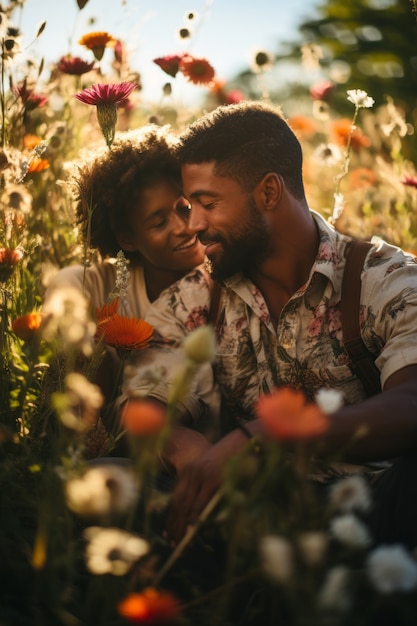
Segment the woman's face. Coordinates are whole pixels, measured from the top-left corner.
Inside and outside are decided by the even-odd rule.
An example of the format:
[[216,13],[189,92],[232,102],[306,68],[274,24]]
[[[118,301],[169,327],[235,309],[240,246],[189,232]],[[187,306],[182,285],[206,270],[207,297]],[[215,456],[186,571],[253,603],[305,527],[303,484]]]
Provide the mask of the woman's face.
[[187,223],[189,208],[188,202],[182,195],[181,189],[172,181],[167,180],[150,186],[143,190],[138,200],[138,210],[131,216],[130,223],[131,231],[124,234],[122,246],[127,250],[139,252],[145,263],[152,265],[161,270],[168,270],[176,272],[188,271],[201,263],[204,258],[204,247],[195,234],[191,235],[188,230]]

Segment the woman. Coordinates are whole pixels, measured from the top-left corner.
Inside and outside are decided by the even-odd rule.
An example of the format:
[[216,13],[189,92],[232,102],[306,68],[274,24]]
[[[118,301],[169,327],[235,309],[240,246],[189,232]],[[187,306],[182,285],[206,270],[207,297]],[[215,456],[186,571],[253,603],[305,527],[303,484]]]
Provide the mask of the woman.
[[[143,318],[152,301],[167,287],[203,261],[205,250],[195,235],[191,236],[187,230],[188,201],[182,196],[180,170],[173,152],[175,138],[167,126],[148,125],[137,131],[130,131],[118,136],[110,149],[95,153],[91,159],[80,165],[71,180],[76,204],[77,221],[81,228],[85,248],[98,251],[99,259],[88,267],[81,265],[68,266],[58,271],[47,288],[46,300],[55,289],[65,286],[78,287],[90,302],[93,310],[100,309],[121,291],[119,302],[119,314]],[[128,289],[119,287],[123,277],[123,266],[118,272],[115,258],[121,250],[128,261]]]

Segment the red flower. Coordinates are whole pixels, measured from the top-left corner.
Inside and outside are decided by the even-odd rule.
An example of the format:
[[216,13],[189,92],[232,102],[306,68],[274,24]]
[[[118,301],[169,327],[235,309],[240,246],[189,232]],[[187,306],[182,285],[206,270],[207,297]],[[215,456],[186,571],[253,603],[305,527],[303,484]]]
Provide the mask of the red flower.
[[96,319],[98,323],[105,321],[109,318],[117,313],[118,306],[119,302],[119,298],[115,298],[108,304],[106,304],[102,307],[96,307]]
[[66,74],[80,76],[90,71],[94,68],[95,62],[93,61],[89,63],[78,57],[63,56],[60,60],[57,65],[57,69],[61,72]]
[[35,93],[33,90],[27,88],[26,80],[20,85],[14,86],[14,93],[19,97],[20,97],[27,111],[33,110],[42,106],[47,103],[48,99],[45,95]]
[[194,84],[199,85],[209,85],[215,76],[215,70],[205,58],[196,58],[189,55],[184,55],[180,62],[179,69],[188,80]]
[[417,177],[415,176],[403,176],[401,180],[402,184],[403,184],[406,186],[417,188]]
[[117,120],[117,104],[126,102],[129,96],[138,85],[129,81],[127,81],[116,84],[97,84],[85,89],[73,96],[83,103],[97,106],[97,118],[108,147],[110,148],[114,139]]
[[181,54],[179,55],[166,55],[166,56],[154,59],[153,62],[159,66],[164,72],[174,78],[179,70],[179,66],[181,61],[185,54]]
[[310,89],[310,94],[314,100],[318,100],[327,101],[334,90],[335,86],[331,81],[323,80],[313,85]]
[[0,248],[0,283],[6,281],[13,274],[14,268],[21,259],[24,254],[18,249]]
[[85,89],[74,96],[76,98],[80,101],[86,104],[99,106],[109,104],[115,104],[123,101],[130,95],[137,86],[136,83],[127,81],[116,84],[97,84]]
[[42,322],[43,316],[41,313],[35,312],[24,315],[13,320],[12,325],[12,329],[15,334],[22,340],[27,340],[33,337],[33,336],[40,327]]
[[122,415],[122,422],[128,433],[132,435],[149,435],[160,431],[165,423],[165,411],[163,407],[149,400],[137,398],[133,398],[128,401]]
[[178,623],[180,612],[180,608],[179,601],[170,593],[152,588],[148,588],[139,593],[132,593],[119,603],[118,609],[121,616],[137,624],[143,624],[147,626],[160,625],[172,625]]
[[328,418],[316,404],[308,403],[303,392],[289,388],[274,389],[270,394],[264,395],[258,400],[256,410],[258,416],[270,434],[280,440],[296,440],[312,438],[325,431],[328,426]]

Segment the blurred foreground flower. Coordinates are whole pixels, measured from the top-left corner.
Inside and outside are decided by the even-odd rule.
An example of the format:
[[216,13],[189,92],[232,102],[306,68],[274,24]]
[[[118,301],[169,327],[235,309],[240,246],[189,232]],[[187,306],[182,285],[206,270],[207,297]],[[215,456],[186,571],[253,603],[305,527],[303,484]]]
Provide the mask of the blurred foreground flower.
[[75,94],[75,98],[86,104],[95,105],[97,110],[97,117],[99,124],[107,145],[110,149],[114,139],[117,120],[117,104],[123,103],[133,91],[137,87],[136,83],[127,81],[116,84],[97,84],[85,89],[79,93]]
[[88,527],[84,532],[84,536],[88,542],[86,549],[86,558],[87,566],[91,573],[99,575],[108,574],[119,576],[125,575],[131,568],[134,563],[148,552],[149,548],[148,542],[137,536],[117,528]]
[[135,435],[145,436],[159,432],[162,428],[166,420],[166,414],[165,409],[154,402],[145,399],[131,398],[127,402],[121,418],[124,427],[130,435],[137,436]]
[[391,545],[382,545],[375,549],[369,556],[367,560],[367,569],[368,575],[375,588],[380,592],[384,594],[392,594],[396,592],[408,592],[417,588],[417,563],[406,550],[403,545],[397,544]]
[[178,600],[170,593],[152,588],[148,588],[139,593],[132,593],[119,603],[118,609],[121,616],[132,622],[149,626],[154,625],[163,625],[176,624],[180,616],[180,606]]
[[116,39],[114,38],[108,33],[104,31],[96,31],[84,35],[78,42],[80,45],[84,46],[92,51],[96,59],[99,61],[103,58],[105,47],[116,45]]
[[20,317],[16,318],[12,321],[12,329],[15,334],[21,339],[26,341],[32,338],[39,329],[41,325],[43,317],[43,314],[38,312],[33,312]]
[[65,379],[65,393],[57,392],[52,395],[53,404],[62,422],[66,427],[79,432],[84,432],[89,430],[94,427],[99,417],[99,410],[103,405],[104,399],[99,387],[89,382],[82,374],[75,372],[70,372]]
[[115,348],[118,352],[120,356],[129,351],[135,349],[139,349],[147,347],[153,334],[153,327],[142,319],[122,316],[116,313],[97,323],[96,337],[103,337],[106,344]]
[[87,470],[82,476],[71,478],[66,482],[65,493],[67,504],[70,510],[83,517],[98,516],[108,516],[127,512],[136,502],[138,494],[138,483],[133,473],[130,469],[114,464],[108,464],[101,466],[94,466]]
[[278,439],[285,440],[289,440],[306,439],[314,437],[324,432],[328,426],[328,419],[319,407],[312,403],[308,403],[303,392],[289,388],[277,389],[263,396],[258,400],[256,410],[258,416],[263,423],[270,434]]

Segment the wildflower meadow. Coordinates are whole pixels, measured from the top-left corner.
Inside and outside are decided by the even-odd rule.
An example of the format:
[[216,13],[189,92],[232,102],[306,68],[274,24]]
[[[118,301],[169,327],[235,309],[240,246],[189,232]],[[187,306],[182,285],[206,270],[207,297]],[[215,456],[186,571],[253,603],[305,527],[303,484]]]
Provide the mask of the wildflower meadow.
[[[262,624],[293,626],[334,626],[415,625],[417,617],[417,554],[399,544],[375,547],[363,517],[370,505],[370,495],[362,478],[350,476],[334,484],[324,503],[318,501],[308,478],[316,471],[314,445],[340,399],[328,389],[309,404],[301,393],[285,389],[259,401],[257,412],[271,438],[267,444],[252,440],[226,467],[222,486],[180,543],[172,547],[163,530],[171,490],[153,488],[162,449],[176,416],[175,408],[200,366],[214,357],[214,341],[209,327],[195,331],[184,346],[186,358],[166,412],[139,401],[123,416],[129,447],[125,460],[111,456],[118,439],[105,429],[102,417],[117,404],[123,367],[106,400],[93,380],[108,345],[117,351],[122,366],[132,351],[148,346],[154,330],[146,321],[117,314],[117,304],[129,288],[129,267],[122,254],[116,260],[119,270],[112,298],[93,314],[80,294],[67,289],[43,305],[45,290],[56,270],[74,263],[91,264],[98,256],[76,226],[70,173],[98,145],[110,150],[117,134],[152,123],[182,129],[206,110],[251,98],[277,102],[271,88],[273,53],[258,50],[244,80],[221,81],[211,59],[175,49],[152,60],[165,80],[159,100],[151,104],[141,99],[141,74],[130,62],[123,34],[89,29],[70,51],[48,67],[31,57],[30,46],[23,50],[17,18],[26,0],[5,0],[0,6],[1,73],[0,78],[0,544],[0,626],[120,626],[131,623],[188,626],[258,626]],[[417,170],[413,161],[416,113],[394,100],[387,80],[385,101],[375,101],[373,94],[327,74],[316,48],[309,44],[308,67],[300,45],[299,67],[304,79],[303,95],[278,101],[303,147],[306,194],[311,207],[343,231],[362,238],[380,237],[417,255]],[[176,82],[182,80],[202,91],[200,106],[176,101]],[[183,27],[182,40],[192,42],[192,22],[199,16],[189,11],[190,28]],[[227,546],[222,563],[213,547],[222,542]],[[410,21],[415,20],[415,2],[405,2]],[[76,3],[80,16],[89,0],[60,0]],[[46,15],[35,36],[39,40],[48,26]]]

